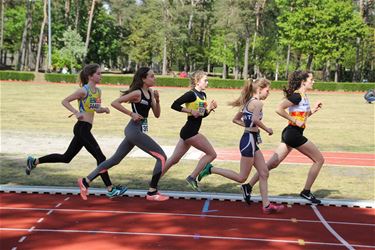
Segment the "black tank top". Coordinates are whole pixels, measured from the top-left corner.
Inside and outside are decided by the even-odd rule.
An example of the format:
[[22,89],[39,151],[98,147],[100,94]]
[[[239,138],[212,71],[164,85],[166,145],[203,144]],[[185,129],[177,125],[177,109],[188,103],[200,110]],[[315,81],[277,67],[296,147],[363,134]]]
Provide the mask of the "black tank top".
[[141,92],[141,98],[140,102],[136,103],[131,103],[132,109],[133,112],[138,114],[146,118],[148,117],[149,111],[151,107],[152,100],[151,99],[151,93],[149,89],[148,92],[150,97],[148,100],[145,96],[142,90],[143,89],[139,89]]

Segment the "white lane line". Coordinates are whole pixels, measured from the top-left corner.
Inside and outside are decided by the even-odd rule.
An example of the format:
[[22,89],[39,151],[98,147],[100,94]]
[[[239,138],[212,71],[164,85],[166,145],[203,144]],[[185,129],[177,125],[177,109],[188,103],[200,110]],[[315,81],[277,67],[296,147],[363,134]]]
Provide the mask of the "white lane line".
[[344,246],[351,250],[354,250],[354,248],[338,234],[327,222],[321,214],[316,206],[312,205],[314,206],[311,206],[313,210],[317,216],[326,228],[329,232],[330,231],[332,235],[336,237],[337,240],[341,242]]
[[45,218],[40,218],[37,222],[37,223],[41,223],[44,219]]
[[51,209],[46,209],[49,210],[47,214],[48,215],[49,215],[54,211]]
[[[144,212],[140,211],[139,212],[133,211],[106,210],[97,210],[75,209],[56,209],[53,211],[62,212],[66,212],[99,213],[127,214],[153,215],[174,216],[198,217],[203,216],[200,214],[173,213]],[[289,222],[292,220],[289,218],[285,219],[279,218],[254,217],[242,216],[218,215],[212,215],[206,214],[205,217],[210,218],[233,219],[249,220],[272,221],[284,221]],[[346,222],[336,221],[328,221],[328,223],[333,224],[353,225],[360,226],[364,226],[375,227],[375,224],[365,223]],[[6,207],[0,207],[0,210],[26,210],[45,211],[50,209],[44,208],[28,208]],[[321,220],[305,220],[297,218],[298,222],[313,223],[321,223]]]
[[35,228],[35,226],[31,227],[28,231],[28,232],[32,232]]
[[68,197],[63,200],[66,201],[70,199],[70,197]]
[[57,208],[61,206],[63,204],[61,203],[57,204],[55,207]]
[[17,247],[14,247],[10,250],[17,250]]
[[22,236],[18,242],[21,243],[28,237],[24,236],[23,237]]
[[[101,234],[124,235],[147,236],[160,236],[167,237],[188,238],[192,238],[197,239],[197,237],[203,239],[215,239],[226,240],[249,241],[272,242],[279,243],[286,243],[299,244],[298,240],[286,240],[270,239],[260,238],[238,237],[231,237],[211,235],[182,234],[170,234],[162,233],[140,232],[113,231],[95,230],[69,230],[47,229],[35,229],[34,232],[46,232],[69,233],[76,233],[97,234]],[[319,245],[334,246],[342,246],[342,243],[319,242],[315,242],[305,241],[305,244]],[[0,231],[24,231],[28,229],[16,228],[0,228]],[[356,247],[371,248],[375,248],[375,246],[365,245],[352,245]]]

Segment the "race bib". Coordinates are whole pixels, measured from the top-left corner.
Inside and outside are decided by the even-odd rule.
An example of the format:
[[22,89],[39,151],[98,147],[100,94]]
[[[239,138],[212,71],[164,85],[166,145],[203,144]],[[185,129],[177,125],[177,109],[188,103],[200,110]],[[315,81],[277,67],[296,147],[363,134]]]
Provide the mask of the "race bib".
[[148,121],[146,117],[145,119],[141,120],[141,125],[142,131],[143,133],[147,133],[148,131]]
[[199,111],[200,116],[204,116],[206,110],[206,106],[205,104],[207,103],[203,102],[199,102],[198,113]]

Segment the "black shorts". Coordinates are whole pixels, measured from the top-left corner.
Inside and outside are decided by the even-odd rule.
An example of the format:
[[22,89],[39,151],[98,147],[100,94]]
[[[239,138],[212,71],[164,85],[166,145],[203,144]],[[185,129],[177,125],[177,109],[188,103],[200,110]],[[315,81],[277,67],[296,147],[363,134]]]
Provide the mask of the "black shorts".
[[308,140],[307,138],[303,136],[303,134],[304,128],[302,128],[295,126],[288,125],[283,131],[282,133],[281,140],[284,143],[288,146],[293,147],[291,148],[296,148],[306,143]]
[[200,123],[192,122],[188,121],[182,128],[180,131],[180,138],[184,140],[184,141],[198,134],[200,127],[201,124]]

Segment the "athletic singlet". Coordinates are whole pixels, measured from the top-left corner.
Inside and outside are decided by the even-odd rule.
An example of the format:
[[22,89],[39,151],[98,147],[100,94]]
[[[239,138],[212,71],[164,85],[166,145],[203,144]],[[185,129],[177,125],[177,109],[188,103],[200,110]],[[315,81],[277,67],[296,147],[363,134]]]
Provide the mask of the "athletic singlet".
[[85,98],[78,100],[79,110],[79,112],[82,112],[93,113],[98,109],[101,107],[101,90],[98,88],[96,88],[96,92],[94,93],[87,84],[83,86],[87,94],[86,94]]
[[[197,92],[193,91],[196,97],[195,101],[188,103],[185,104],[187,109],[195,110],[199,112],[201,117],[205,115],[207,106],[206,95],[203,94],[199,95],[198,96]],[[192,116],[192,114],[190,113],[186,114],[189,116]]]
[[[303,94],[298,91],[296,91],[290,96],[286,98],[293,103],[294,105],[288,108],[289,112],[289,115],[296,119],[296,120],[304,122],[307,117],[309,112],[310,112],[310,106],[309,101],[306,94]],[[294,126],[298,126],[294,123],[289,121],[289,125]],[[305,129],[305,125],[301,127]]]
[[147,133],[148,131],[148,117],[149,111],[152,106],[152,98],[150,90],[148,90],[149,96],[150,96],[148,100],[141,89],[139,87],[139,89],[141,92],[141,98],[140,102],[136,103],[131,103],[132,109],[133,112],[138,114],[142,116],[143,118],[140,122],[142,131],[143,133]]
[[[243,119],[245,126],[245,128],[251,128],[256,127],[256,126],[253,121],[253,112],[249,111],[247,107],[248,107],[249,103],[253,100],[258,100],[254,97],[252,97],[246,104],[243,109],[242,111],[243,115]],[[263,115],[262,109],[260,112],[260,120],[262,119]]]
[[149,89],[148,92],[150,97],[148,100],[145,96],[141,88],[138,89],[141,91],[141,98],[140,102],[136,103],[131,103],[132,111],[146,118],[148,117],[149,111],[152,105],[151,93]]

